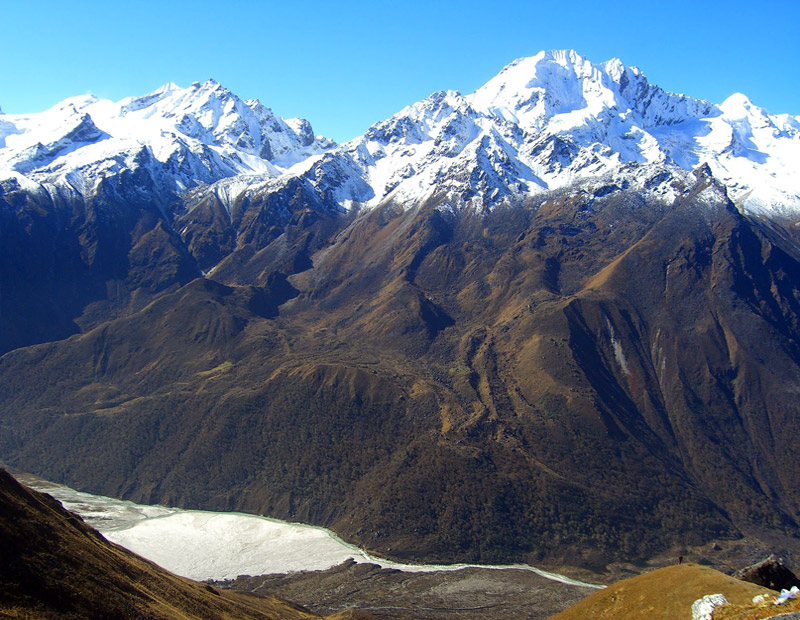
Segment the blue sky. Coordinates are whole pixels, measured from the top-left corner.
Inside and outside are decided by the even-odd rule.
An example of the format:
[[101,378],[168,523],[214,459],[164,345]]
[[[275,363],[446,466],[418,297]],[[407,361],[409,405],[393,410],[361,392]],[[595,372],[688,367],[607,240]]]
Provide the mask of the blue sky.
[[258,98],[281,116],[308,118],[317,132],[341,141],[360,135],[369,125],[440,89],[472,92],[517,57],[533,55],[543,49],[572,48],[596,63],[618,56],[627,65],[637,65],[652,82],[669,90],[719,102],[734,92],[743,92],[769,112],[800,114],[800,0],[762,0],[758,2],[703,0],[663,2],[531,1],[354,1],[308,2],[143,0],[118,2],[0,0],[0,105],[5,113],[38,112],[69,96],[88,93],[114,100],[146,93],[169,81],[185,86],[212,77],[243,98]]

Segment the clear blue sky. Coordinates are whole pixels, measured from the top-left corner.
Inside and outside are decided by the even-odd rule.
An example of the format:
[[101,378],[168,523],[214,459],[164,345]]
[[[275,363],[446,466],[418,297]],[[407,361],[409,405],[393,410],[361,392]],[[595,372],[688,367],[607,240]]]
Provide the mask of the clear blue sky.
[[0,105],[5,113],[38,112],[69,96],[87,93],[116,100],[146,93],[169,81],[185,86],[212,77],[243,98],[258,98],[281,116],[308,118],[317,132],[341,141],[357,136],[371,124],[438,90],[451,89],[471,93],[513,59],[547,49],[573,48],[596,63],[618,56],[627,65],[637,65],[651,81],[669,90],[719,102],[734,92],[744,92],[757,104],[774,113],[800,114],[800,0],[676,0],[654,3],[641,0],[613,2],[574,0],[541,2],[516,0],[373,1],[279,2],[249,0],[137,0],[132,2],[71,0],[0,0]]

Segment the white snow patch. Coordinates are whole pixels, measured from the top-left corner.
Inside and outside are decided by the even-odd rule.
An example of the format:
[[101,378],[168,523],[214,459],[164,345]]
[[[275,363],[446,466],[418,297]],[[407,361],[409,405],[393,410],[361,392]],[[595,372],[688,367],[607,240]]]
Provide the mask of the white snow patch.
[[145,506],[126,501],[84,493],[30,476],[19,476],[20,480],[32,488],[49,493],[67,508],[79,514],[107,538],[179,575],[198,580],[234,578],[244,574],[255,575],[330,568],[349,559],[408,572],[454,571],[469,568],[526,570],[565,584],[598,589],[605,586],[586,583],[527,565],[487,565],[465,564],[439,565],[398,563],[373,556],[341,539],[330,531],[324,528],[237,513],[190,511],[160,506]]
[[336,565],[348,559],[365,559],[363,555],[343,544],[326,531],[297,524],[291,524],[245,515],[190,511],[182,512],[154,519],[148,519],[126,529],[103,532],[108,539],[134,551],[173,572],[194,579],[228,579],[243,574],[255,575],[306,570],[322,570]]
[[630,376],[631,374],[621,343],[617,339],[612,325],[608,317],[604,317],[607,328],[609,332],[611,342],[615,358],[624,374]]

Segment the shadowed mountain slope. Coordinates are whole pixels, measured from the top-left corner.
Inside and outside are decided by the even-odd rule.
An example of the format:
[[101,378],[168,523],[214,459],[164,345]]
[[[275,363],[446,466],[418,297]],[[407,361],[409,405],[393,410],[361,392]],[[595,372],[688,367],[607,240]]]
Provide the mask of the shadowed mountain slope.
[[319,618],[299,608],[279,600],[218,591],[206,585],[178,577],[111,543],[49,496],[25,489],[4,471],[0,470],[0,613],[4,618],[85,618],[210,619]]
[[121,315],[138,310],[161,294],[175,290],[200,274],[195,262],[171,227],[156,196],[144,189],[153,182],[132,173],[98,183],[97,194],[87,198],[66,196],[55,192],[28,192],[12,181],[0,183],[0,314],[0,352],[35,343],[64,338]]
[[[0,457],[12,465],[101,494],[188,507],[242,510],[325,525],[372,550],[398,557],[485,562],[520,560],[601,567],[611,559],[647,557],[670,548],[748,534],[796,549],[800,503],[795,477],[800,339],[800,267],[792,236],[778,225],[741,215],[705,167],[689,178],[641,167],[642,182],[671,183],[678,198],[672,203],[613,185],[591,183],[485,213],[456,209],[445,197],[406,211],[391,202],[355,217],[297,207],[285,227],[230,254],[217,269],[227,285],[200,278],[132,313],[71,338],[12,351],[0,358]],[[259,287],[242,286],[233,267],[238,255],[251,274],[260,273]]]

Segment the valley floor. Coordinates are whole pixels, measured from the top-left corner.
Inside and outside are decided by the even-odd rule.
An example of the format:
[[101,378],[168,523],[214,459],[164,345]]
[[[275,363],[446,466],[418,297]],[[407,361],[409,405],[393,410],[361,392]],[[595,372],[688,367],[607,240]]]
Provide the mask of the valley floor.
[[406,572],[350,561],[329,570],[239,578],[233,581],[212,583],[219,589],[227,588],[264,595],[279,592],[320,615],[327,615],[341,610],[343,601],[379,618],[402,620],[504,620],[510,618],[525,620],[545,619],[575,604],[596,590],[588,587],[568,586],[526,571],[511,569],[466,568],[456,571]]
[[382,618],[445,620],[467,618],[497,618],[544,619],[576,603],[601,586],[530,567],[405,565],[375,558],[324,529],[246,515],[182,510],[160,506],[147,506],[81,492],[22,473],[16,477],[33,488],[51,494],[67,508],[77,513],[107,538],[180,575],[195,579],[211,581],[216,587],[268,595],[275,592],[282,598],[292,600],[324,616],[352,607]]
[[[159,506],[147,506],[81,492],[26,474],[16,476],[25,484],[48,493],[100,531],[105,537],[180,575],[210,582],[215,588],[289,599],[324,617],[354,608],[380,618],[432,620],[499,620],[509,618],[542,620],[569,608],[602,588],[597,582],[609,583],[676,562],[666,555],[643,566],[615,564],[603,576],[575,571],[584,581],[526,566],[410,565],[377,558],[345,542],[326,529],[242,514],[189,511]],[[765,549],[742,540],[702,549],[685,549],[686,558],[714,565],[727,572],[744,565],[744,559],[757,560],[764,556]]]

